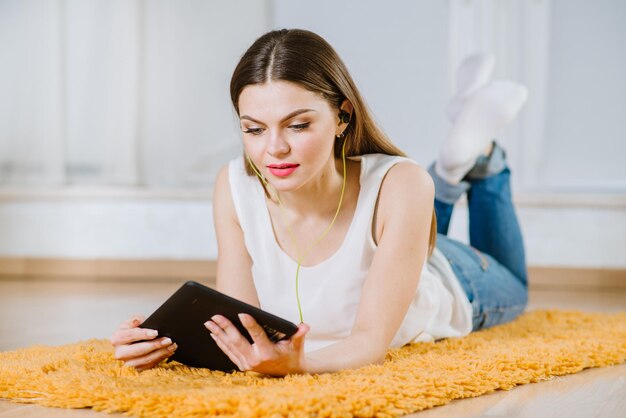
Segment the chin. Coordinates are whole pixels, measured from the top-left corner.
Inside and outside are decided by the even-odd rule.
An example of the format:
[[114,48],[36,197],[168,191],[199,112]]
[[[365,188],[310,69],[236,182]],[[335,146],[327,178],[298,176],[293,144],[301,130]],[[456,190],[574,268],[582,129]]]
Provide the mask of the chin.
[[288,182],[279,181],[275,181],[271,183],[277,191],[280,192],[288,192],[293,191],[298,189],[301,185],[300,183]]
[[277,191],[282,192],[287,192],[294,191],[300,188],[303,184],[302,179],[294,178],[289,178],[271,177],[270,182]]

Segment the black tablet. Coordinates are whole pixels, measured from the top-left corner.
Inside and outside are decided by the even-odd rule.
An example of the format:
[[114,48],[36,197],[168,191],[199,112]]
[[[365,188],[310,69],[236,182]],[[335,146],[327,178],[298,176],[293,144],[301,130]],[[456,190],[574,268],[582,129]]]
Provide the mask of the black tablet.
[[270,340],[275,342],[289,338],[297,331],[297,326],[293,323],[212,289],[194,281],[188,281],[168,299],[151,315],[142,323],[139,327],[158,330],[160,337],[168,337],[179,346],[171,359],[189,366],[207,368],[215,370],[228,371],[238,370],[237,366],[226,356],[211,337],[210,332],[204,325],[214,314],[219,314],[229,319],[252,344],[252,339],[247,331],[238,318],[238,313],[246,313],[251,315],[264,329]]

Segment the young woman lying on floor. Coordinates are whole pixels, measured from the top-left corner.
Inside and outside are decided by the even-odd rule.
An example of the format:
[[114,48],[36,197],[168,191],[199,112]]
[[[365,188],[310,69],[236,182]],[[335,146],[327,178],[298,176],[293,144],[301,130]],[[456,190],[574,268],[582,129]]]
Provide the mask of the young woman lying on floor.
[[[251,345],[227,318],[219,315],[207,319],[206,327],[220,347],[239,368],[271,375],[330,372],[383,361],[388,349],[413,342],[463,336],[473,331],[517,318],[527,305],[527,275],[522,237],[511,198],[510,175],[503,148],[492,139],[520,110],[527,96],[525,87],[506,81],[489,81],[494,62],[490,56],[476,55],[465,61],[459,69],[459,90],[447,109],[453,126],[435,162],[427,170],[405,156],[378,127],[345,66],[332,47],[318,35],[304,30],[276,30],[263,35],[244,53],[231,78],[230,93],[242,130],[244,154],[224,167],[217,178],[214,200],[214,216],[219,248],[217,290],[300,324],[297,333],[290,339],[273,344],[252,317],[243,315],[241,319],[254,341]],[[176,351],[176,343],[140,327],[142,319],[137,317],[124,322],[111,338],[117,358],[140,370],[153,367]],[[446,237],[454,204],[463,193],[468,193],[470,246]]]

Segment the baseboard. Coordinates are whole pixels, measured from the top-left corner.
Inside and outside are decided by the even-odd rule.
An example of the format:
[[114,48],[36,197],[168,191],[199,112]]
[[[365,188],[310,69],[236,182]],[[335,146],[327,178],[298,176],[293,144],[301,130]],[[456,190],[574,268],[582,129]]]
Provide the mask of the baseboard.
[[626,269],[589,268],[573,267],[532,266],[528,268],[529,280],[530,289],[626,289]]
[[145,260],[135,259],[131,260],[113,259],[68,259],[46,258],[0,258],[0,279],[20,277],[28,279],[57,280],[61,279],[66,280],[141,280],[149,281],[156,280],[160,281],[201,280],[213,280],[216,276],[216,262],[211,260]]
[[[14,278],[44,280],[118,280],[165,281],[198,280],[214,282],[216,274],[216,260],[152,260],[88,259],[24,258],[0,258],[0,280]],[[587,268],[550,266],[530,266],[529,271],[529,283],[531,289],[579,289],[583,288],[597,289],[626,288],[626,269]]]

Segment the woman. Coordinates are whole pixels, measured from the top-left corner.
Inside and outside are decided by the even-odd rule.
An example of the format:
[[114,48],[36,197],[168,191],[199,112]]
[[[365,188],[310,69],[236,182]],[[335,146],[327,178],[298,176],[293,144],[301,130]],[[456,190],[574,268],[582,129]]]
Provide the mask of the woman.
[[[214,198],[214,214],[219,250],[216,288],[220,291],[300,324],[292,339],[273,344],[250,316],[239,316],[255,342],[251,345],[226,318],[216,315],[204,324],[219,346],[240,369],[272,375],[328,372],[382,362],[388,349],[412,342],[455,337],[516,318],[524,309],[527,299],[526,272],[522,239],[511,201],[509,175],[502,148],[490,138],[516,115],[526,96],[524,88],[505,82],[485,83],[490,72],[488,60],[466,63],[464,85],[448,111],[455,124],[438,160],[427,171],[404,156],[377,127],[347,70],[331,46],[315,33],[301,30],[279,30],[265,34],[250,47],[236,67],[231,82],[231,96],[243,133],[244,156],[234,160],[218,174]],[[121,325],[111,339],[117,358],[140,370],[152,367],[175,352],[176,343],[139,327],[142,318],[133,318]],[[447,238],[446,234],[455,200],[468,192],[471,247]]]

